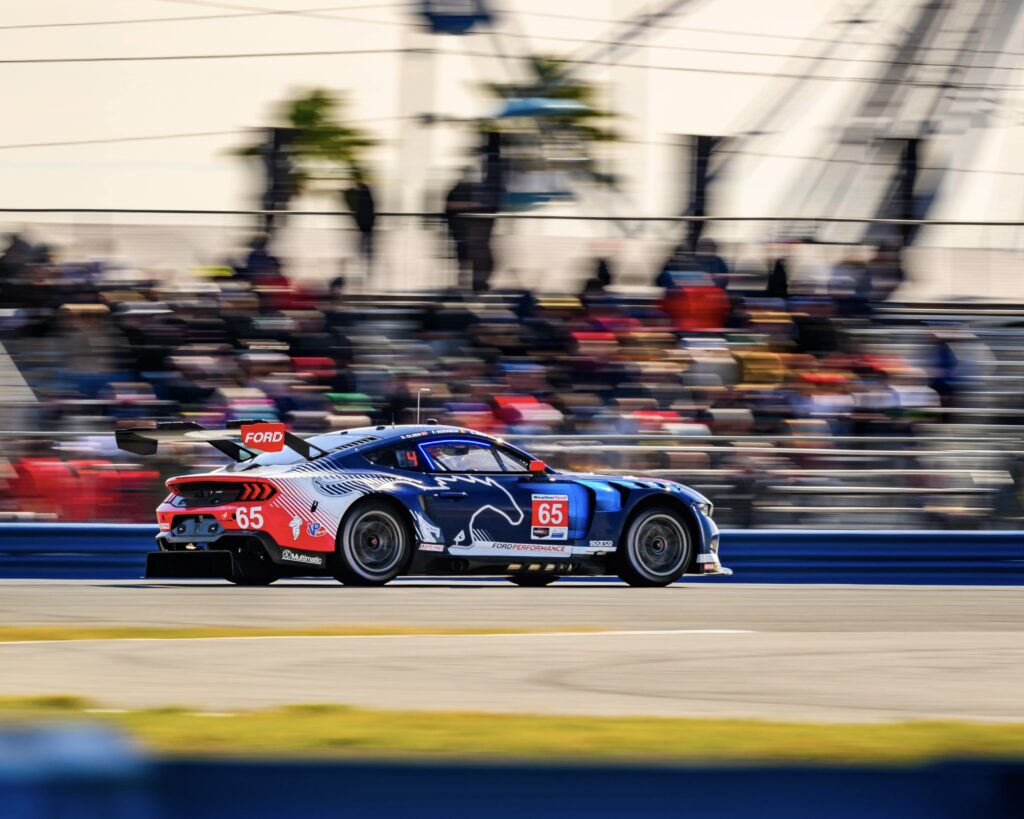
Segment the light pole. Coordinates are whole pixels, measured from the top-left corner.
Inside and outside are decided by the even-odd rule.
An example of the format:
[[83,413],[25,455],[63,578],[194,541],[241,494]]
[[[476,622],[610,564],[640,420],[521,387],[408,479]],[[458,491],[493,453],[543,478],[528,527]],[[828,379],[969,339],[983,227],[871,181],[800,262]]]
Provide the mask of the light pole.
[[421,397],[422,393],[429,393],[431,389],[427,388],[419,388],[417,391],[416,418],[416,424],[419,425],[420,424],[421,402]]

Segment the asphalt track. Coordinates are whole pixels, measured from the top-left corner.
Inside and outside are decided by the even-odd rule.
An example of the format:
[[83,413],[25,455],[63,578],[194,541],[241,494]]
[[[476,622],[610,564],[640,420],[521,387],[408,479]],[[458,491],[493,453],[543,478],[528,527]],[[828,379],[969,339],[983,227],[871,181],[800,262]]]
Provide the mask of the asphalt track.
[[[302,702],[335,702],[369,707],[581,714],[625,714],[842,721],[942,718],[1024,721],[1024,589],[1001,587],[850,586],[682,584],[666,589],[640,590],[609,584],[562,583],[545,589],[521,589],[502,583],[407,580],[382,589],[346,589],[332,582],[292,581],[257,590],[196,582],[0,581],[0,624],[301,626],[335,624],[567,629],[550,635],[300,637],[97,641],[0,645],[0,695],[67,693],[87,696],[111,708],[171,705],[218,711]],[[572,633],[580,626],[600,628],[608,633]]]

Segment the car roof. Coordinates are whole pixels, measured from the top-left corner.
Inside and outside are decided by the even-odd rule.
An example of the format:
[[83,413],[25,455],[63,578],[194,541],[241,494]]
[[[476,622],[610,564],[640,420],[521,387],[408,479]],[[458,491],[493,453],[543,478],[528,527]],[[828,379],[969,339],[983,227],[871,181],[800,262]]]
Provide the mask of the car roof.
[[[445,425],[431,424],[418,424],[416,425],[398,425],[390,426],[384,425],[353,428],[345,431],[346,436],[373,438],[374,445],[386,442],[398,442],[403,440],[420,439],[427,439],[431,437],[448,437],[454,435],[461,435],[482,438],[489,440],[496,440],[491,436],[468,428]],[[326,434],[341,435],[342,431]]]

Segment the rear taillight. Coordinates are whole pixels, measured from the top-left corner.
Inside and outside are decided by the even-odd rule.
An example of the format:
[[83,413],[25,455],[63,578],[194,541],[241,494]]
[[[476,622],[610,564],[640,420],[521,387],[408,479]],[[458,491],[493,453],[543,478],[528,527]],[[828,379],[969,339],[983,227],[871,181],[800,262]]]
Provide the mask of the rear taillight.
[[244,502],[265,501],[273,497],[276,493],[276,488],[271,484],[260,482],[244,482],[236,502]]
[[272,484],[260,481],[182,481],[167,485],[172,494],[167,501],[188,507],[216,506],[231,503],[265,502],[276,495],[277,490]]

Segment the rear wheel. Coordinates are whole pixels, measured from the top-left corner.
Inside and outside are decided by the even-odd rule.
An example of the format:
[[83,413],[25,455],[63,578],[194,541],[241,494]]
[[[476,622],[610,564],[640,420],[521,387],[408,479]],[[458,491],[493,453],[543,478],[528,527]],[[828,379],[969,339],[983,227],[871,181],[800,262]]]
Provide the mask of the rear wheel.
[[541,587],[546,586],[560,579],[558,575],[538,573],[532,573],[530,574],[513,575],[508,577],[509,582],[522,587]]
[[642,511],[628,524],[618,549],[619,575],[627,583],[633,586],[657,587],[669,585],[682,575],[692,560],[693,552],[692,539],[688,525],[679,512],[670,508],[659,506]]
[[337,580],[347,585],[370,586],[382,586],[398,576],[407,566],[412,554],[412,534],[404,520],[391,504],[377,500],[370,500],[357,507],[346,519],[339,534],[336,548],[334,573]]

